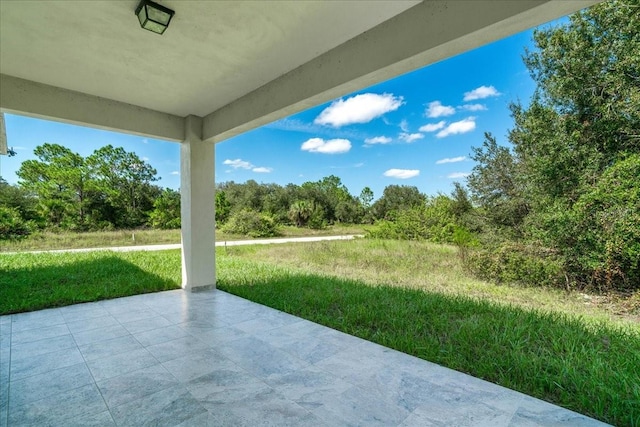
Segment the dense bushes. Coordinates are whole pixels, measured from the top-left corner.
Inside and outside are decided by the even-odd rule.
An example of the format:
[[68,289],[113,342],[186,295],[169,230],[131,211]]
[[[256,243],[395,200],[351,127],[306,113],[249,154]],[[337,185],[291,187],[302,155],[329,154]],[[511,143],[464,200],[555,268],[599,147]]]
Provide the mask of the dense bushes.
[[31,231],[31,227],[27,222],[23,220],[18,209],[0,206],[0,240],[16,239],[28,236]]
[[268,214],[261,213],[247,209],[235,213],[231,215],[227,222],[222,228],[224,232],[237,235],[244,235],[257,238],[268,237],[272,237],[280,235],[277,223],[273,217]]
[[616,162],[606,170],[594,185],[587,188],[572,206],[556,204],[531,220],[532,235],[540,239],[546,246],[557,247],[564,260],[568,273],[574,281],[601,289],[619,289],[636,290],[640,289],[640,155],[634,154]]
[[564,266],[559,256],[551,251],[534,246],[528,246],[520,243],[506,242],[496,246],[477,247],[467,252],[465,259],[465,266],[478,277],[500,283],[514,283],[532,286],[565,286]]
[[367,237],[376,238],[385,238],[407,240],[424,240],[439,243],[452,243],[454,232],[456,228],[455,220],[451,211],[451,200],[445,196],[438,196],[427,204],[398,211],[387,214],[394,220],[384,219],[380,220],[367,231]]

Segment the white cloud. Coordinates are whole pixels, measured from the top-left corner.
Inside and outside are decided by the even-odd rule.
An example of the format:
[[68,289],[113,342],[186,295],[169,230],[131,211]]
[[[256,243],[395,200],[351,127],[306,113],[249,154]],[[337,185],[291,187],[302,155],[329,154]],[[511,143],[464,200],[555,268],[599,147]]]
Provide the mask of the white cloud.
[[365,139],[365,144],[369,145],[380,144],[387,144],[393,141],[392,140],[392,139],[388,137],[384,136],[376,136],[378,137],[369,138]]
[[250,162],[241,160],[242,159],[233,159],[235,160],[226,159],[223,163],[224,165],[228,165],[232,167],[234,169],[250,169],[254,167]]
[[367,123],[374,119],[383,115],[388,112],[397,110],[403,103],[403,98],[394,96],[393,94],[381,94],[365,93],[348,98],[335,101],[321,113],[314,121],[314,123],[336,127],[357,123]]
[[258,173],[269,173],[273,171],[273,169],[268,167],[254,167],[252,170],[253,172]]
[[486,105],[480,104],[467,104],[460,106],[459,109],[469,111],[486,111],[487,109]]
[[424,137],[424,135],[420,133],[401,133],[398,138],[408,143],[411,143],[417,140],[425,138]]
[[389,177],[401,179],[408,179],[419,175],[421,171],[417,170],[401,169],[390,169],[383,173],[384,176]]
[[142,157],[141,160],[145,162],[148,162],[150,159],[147,157]]
[[419,128],[419,131],[424,132],[433,132],[441,129],[445,127],[446,122],[444,121],[439,121],[441,122],[427,124]]
[[326,154],[333,154],[344,153],[348,152],[351,148],[351,144],[349,140],[345,139],[334,139],[325,141],[324,139],[320,138],[312,138],[302,143],[301,150],[305,151],[321,153]]
[[426,112],[426,116],[430,118],[434,118],[452,115],[455,113],[455,107],[442,105],[440,101],[433,101],[428,104],[428,107]]
[[406,119],[404,119],[400,122],[399,126],[401,130],[401,131],[406,133],[409,131],[409,127],[408,123]]
[[495,88],[494,86],[484,86],[484,85],[466,93],[465,91],[463,100],[466,102],[479,99],[483,99],[489,97],[493,97],[501,95]]
[[476,128],[475,117],[469,117],[460,121],[451,123],[435,135],[438,138],[443,138],[451,135],[467,133],[472,131]]
[[457,179],[464,178],[470,175],[470,173],[464,172],[455,172],[448,175],[447,174],[447,178],[452,179]]
[[173,171],[169,174],[172,175],[180,175],[180,172],[178,171]]
[[448,158],[444,158],[436,161],[436,164],[441,164],[454,163],[461,162],[466,160],[466,157],[464,156],[460,156],[458,157]]
[[[235,160],[226,159],[222,164],[231,166],[234,170],[239,169],[251,170],[252,172],[259,173],[270,173],[274,169],[267,167],[257,167],[251,163],[247,161],[240,159],[233,159]],[[231,171],[226,171],[229,172]]]

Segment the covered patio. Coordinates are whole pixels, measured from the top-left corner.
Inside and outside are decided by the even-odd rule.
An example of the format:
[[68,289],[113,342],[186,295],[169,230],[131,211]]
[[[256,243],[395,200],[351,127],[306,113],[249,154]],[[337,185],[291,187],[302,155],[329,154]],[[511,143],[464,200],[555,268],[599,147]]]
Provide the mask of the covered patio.
[[1,412],[0,426],[288,426],[441,426],[596,426],[604,424],[581,415],[522,394],[243,299],[218,290],[190,293],[177,290],[0,317],[2,347],[0,355]]
[[367,342],[215,290],[214,144],[262,125],[592,5],[598,0],[487,0],[243,2],[162,1],[176,13],[163,36],[141,29],[134,13],[138,0],[77,2],[0,0],[0,111],[145,136],[181,144],[182,290],[146,295],[0,317],[0,426],[27,425],[197,425],[599,425],[596,421],[500,387]]

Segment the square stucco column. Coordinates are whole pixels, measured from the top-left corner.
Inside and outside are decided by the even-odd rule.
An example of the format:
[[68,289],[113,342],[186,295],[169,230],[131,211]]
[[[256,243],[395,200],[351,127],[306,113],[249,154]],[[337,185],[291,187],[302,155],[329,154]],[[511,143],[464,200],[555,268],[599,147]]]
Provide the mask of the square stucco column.
[[214,163],[215,153],[214,143],[202,141],[202,118],[195,116],[187,116],[185,120],[185,139],[181,144],[180,154],[181,158],[181,222],[182,244],[182,286],[184,290],[193,291],[215,288],[215,167]]

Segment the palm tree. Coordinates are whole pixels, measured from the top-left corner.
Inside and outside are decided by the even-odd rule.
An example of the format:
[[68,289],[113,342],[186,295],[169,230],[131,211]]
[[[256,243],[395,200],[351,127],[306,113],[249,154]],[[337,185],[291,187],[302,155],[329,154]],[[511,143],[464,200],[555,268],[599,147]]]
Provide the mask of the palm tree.
[[288,213],[289,218],[294,222],[297,227],[302,227],[306,225],[311,216],[313,212],[313,203],[309,201],[303,200],[299,200],[290,205]]

